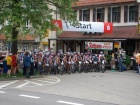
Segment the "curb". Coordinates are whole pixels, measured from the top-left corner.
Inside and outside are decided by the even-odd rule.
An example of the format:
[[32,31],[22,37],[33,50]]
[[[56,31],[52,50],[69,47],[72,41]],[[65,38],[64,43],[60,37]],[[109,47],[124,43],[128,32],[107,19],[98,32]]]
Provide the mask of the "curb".
[[30,80],[29,79],[39,78],[44,78],[44,76],[38,75],[36,76],[31,76],[30,78],[22,77],[16,78],[18,77],[6,78],[0,78],[0,81],[7,81],[18,80],[22,80],[26,79]]

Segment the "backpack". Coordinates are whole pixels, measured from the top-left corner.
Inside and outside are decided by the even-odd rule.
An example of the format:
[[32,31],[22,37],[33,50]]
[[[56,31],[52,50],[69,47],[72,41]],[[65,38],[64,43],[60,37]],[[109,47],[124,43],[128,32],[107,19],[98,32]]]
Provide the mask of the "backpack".
[[96,57],[95,56],[94,61],[98,61],[98,57]]

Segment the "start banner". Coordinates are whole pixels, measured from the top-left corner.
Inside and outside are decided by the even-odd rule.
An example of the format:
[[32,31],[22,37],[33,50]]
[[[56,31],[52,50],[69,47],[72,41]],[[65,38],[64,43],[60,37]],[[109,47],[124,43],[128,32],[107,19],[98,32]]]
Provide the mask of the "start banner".
[[70,23],[67,23],[67,24],[62,20],[54,20],[52,21],[53,23],[54,24],[58,27],[64,31],[73,31],[86,32],[90,32],[95,33],[95,32],[99,33],[97,32],[102,33],[112,33],[113,27],[113,23],[105,22],[91,22],[79,21],[79,24],[76,26],[75,27],[70,25]]
[[113,48],[113,42],[85,42],[85,49],[91,49],[104,50],[112,50]]

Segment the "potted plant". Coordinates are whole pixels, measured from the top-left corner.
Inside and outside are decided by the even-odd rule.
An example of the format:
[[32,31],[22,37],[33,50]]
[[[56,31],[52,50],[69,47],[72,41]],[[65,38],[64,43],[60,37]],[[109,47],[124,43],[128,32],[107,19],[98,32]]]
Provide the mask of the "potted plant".
[[130,65],[131,61],[130,57],[127,55],[126,54],[126,59],[124,61],[125,66],[126,65],[128,69],[130,69]]
[[108,63],[109,64],[112,58],[111,55],[107,55],[106,58],[106,60]]

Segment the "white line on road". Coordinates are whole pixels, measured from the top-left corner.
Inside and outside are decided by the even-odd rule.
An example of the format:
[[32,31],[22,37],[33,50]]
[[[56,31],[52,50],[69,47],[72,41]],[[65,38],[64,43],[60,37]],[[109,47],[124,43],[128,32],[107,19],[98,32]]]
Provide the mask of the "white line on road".
[[40,97],[27,95],[22,94],[18,96],[30,98],[39,99]]
[[7,92],[1,91],[0,92],[1,93],[5,93]]
[[36,81],[49,83],[52,84],[56,83],[54,82],[47,81],[41,80],[36,80]]
[[20,88],[30,83],[30,81],[27,81],[27,82],[16,87],[16,88]]
[[44,82],[51,84],[55,84],[60,82],[60,79],[56,77],[51,78],[53,77],[49,78],[44,78],[43,80],[33,79],[37,81]]
[[74,105],[85,105],[83,104],[75,103],[71,102],[63,101],[58,101],[56,102],[65,104]]
[[42,86],[44,85],[34,82],[31,82],[31,81],[29,82],[37,85]]
[[43,86],[43,84],[38,83],[27,80],[23,80],[29,82],[29,85],[31,83],[36,85]]
[[[48,80],[56,82],[55,81],[57,82],[59,80],[56,78],[47,78],[47,81]],[[44,79],[42,80],[46,80],[46,78]]]
[[0,89],[10,85],[15,83],[19,81],[17,80],[12,82],[11,82],[4,85],[0,86]]

